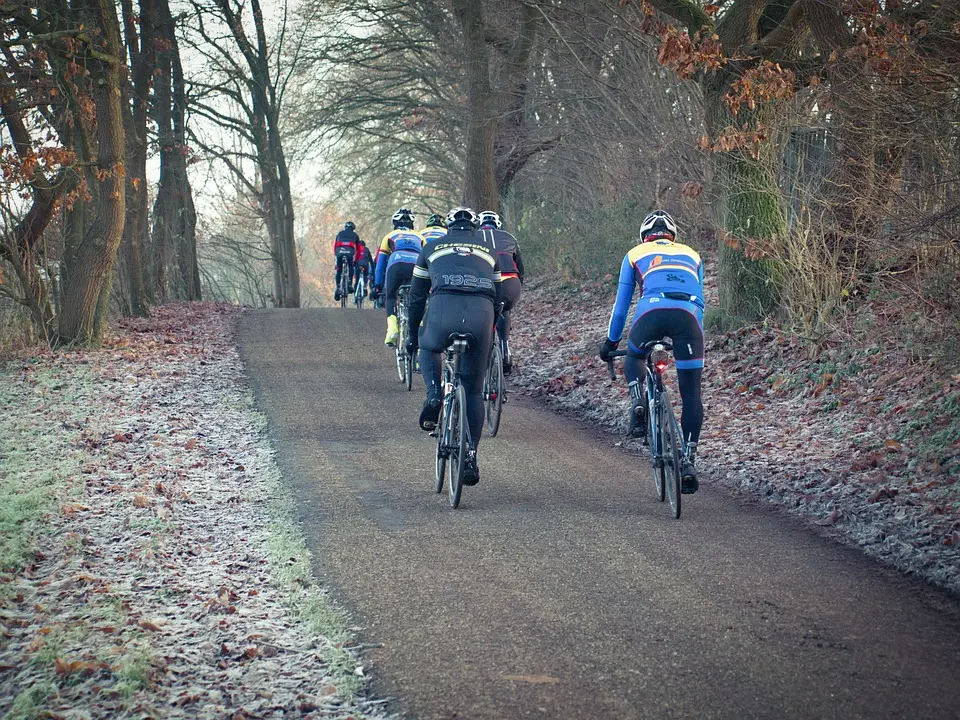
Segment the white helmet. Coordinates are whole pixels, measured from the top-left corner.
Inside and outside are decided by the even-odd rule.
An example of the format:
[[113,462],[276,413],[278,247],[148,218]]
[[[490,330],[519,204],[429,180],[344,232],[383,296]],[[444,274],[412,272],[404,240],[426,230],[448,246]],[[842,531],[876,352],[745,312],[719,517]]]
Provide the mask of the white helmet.
[[499,216],[496,212],[487,210],[480,213],[479,218],[479,223],[481,226],[488,225],[492,225],[499,230],[502,226],[502,222]]
[[414,214],[412,211],[405,207],[397,210],[392,217],[393,222],[395,227],[402,226],[413,228]]
[[458,222],[469,221],[472,226],[476,228],[478,224],[479,218],[475,211],[467,207],[455,207],[449,211],[446,218],[448,227]]
[[667,212],[661,210],[657,210],[648,214],[644,219],[640,228],[640,236],[642,241],[647,241],[649,235],[651,240],[655,239],[659,239],[669,235],[671,240],[675,240],[677,233],[677,226],[673,219]]

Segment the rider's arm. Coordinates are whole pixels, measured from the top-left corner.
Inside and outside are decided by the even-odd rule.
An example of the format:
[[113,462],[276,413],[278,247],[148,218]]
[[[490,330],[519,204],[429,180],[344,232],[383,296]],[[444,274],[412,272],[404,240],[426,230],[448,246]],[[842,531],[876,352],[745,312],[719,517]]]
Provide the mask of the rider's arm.
[[410,288],[408,308],[408,326],[412,333],[416,333],[422,320],[431,284],[430,274],[427,265],[426,254],[422,250],[414,267]]
[[520,250],[517,244],[516,249],[514,256],[514,260],[517,267],[519,280],[522,284],[525,280],[525,272]]
[[627,254],[623,260],[618,285],[618,291],[609,324],[607,338],[613,342],[619,342],[623,332],[629,308],[633,298],[635,283],[635,270]]
[[390,253],[389,240],[386,236],[382,242],[378,251],[375,273],[375,286],[382,287],[384,283],[385,273],[387,263]]

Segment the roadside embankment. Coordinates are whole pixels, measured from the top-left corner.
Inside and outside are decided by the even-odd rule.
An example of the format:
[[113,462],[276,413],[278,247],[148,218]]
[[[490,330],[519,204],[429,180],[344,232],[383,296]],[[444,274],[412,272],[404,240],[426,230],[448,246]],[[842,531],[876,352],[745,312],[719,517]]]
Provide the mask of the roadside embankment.
[[5,361],[0,368],[0,572],[0,714],[9,717],[251,717],[380,718],[380,704],[363,696],[364,676],[349,623],[312,579],[308,553],[291,519],[290,507],[233,341],[240,308],[199,303],[158,307],[150,320],[124,320],[102,349],[29,355]]
[[[809,521],[811,525],[887,564],[954,593],[960,591],[960,378],[897,347],[826,341],[815,355],[801,339],[776,327],[757,325],[722,333],[707,333],[704,384],[705,424],[700,446],[701,483],[721,486],[745,498],[769,501]],[[518,366],[511,383],[555,408],[577,415],[623,436],[626,430],[627,389],[622,377],[612,382],[597,353],[608,323],[615,279],[605,284],[588,284],[575,289],[528,286],[514,316],[512,346]],[[638,478],[646,478],[645,450],[638,441],[623,438],[623,448],[634,454]],[[646,479],[638,480],[638,493],[647,493]]]

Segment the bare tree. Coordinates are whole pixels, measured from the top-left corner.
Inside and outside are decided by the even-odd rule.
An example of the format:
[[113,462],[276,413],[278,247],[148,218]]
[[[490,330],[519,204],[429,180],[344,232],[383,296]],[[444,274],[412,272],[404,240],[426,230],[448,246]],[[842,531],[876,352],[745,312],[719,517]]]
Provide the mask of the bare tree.
[[[294,210],[290,179],[281,131],[282,108],[289,72],[281,67],[279,58],[284,48],[288,31],[285,5],[273,43],[268,41],[263,12],[259,0],[253,0],[246,15],[243,4],[230,0],[214,0],[206,6],[194,0],[194,24],[188,29],[191,45],[207,62],[211,72],[207,78],[194,81],[193,112],[248,145],[249,151],[231,149],[229,144],[195,136],[202,149],[220,160],[258,199],[260,210],[271,239],[276,304],[282,307],[300,307],[300,281],[294,225]],[[251,164],[255,170],[256,180],[248,175]],[[247,24],[252,28],[252,38],[248,35]]]

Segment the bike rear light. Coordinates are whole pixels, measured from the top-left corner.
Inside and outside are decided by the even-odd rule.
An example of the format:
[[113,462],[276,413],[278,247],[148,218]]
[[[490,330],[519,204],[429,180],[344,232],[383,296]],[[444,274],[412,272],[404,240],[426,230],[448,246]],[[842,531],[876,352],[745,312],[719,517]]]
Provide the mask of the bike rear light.
[[669,356],[664,350],[658,350],[653,353],[652,361],[658,372],[663,372],[669,364]]

